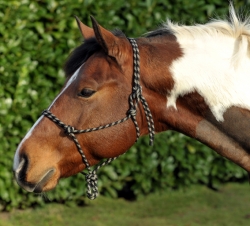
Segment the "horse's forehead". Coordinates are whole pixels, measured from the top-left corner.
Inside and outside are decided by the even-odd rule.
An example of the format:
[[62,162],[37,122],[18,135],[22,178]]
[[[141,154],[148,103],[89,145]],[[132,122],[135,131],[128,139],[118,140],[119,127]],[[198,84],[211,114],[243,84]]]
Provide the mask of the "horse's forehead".
[[107,70],[109,65],[108,58],[105,54],[100,53],[96,53],[89,58],[84,65],[84,70],[90,73],[98,72]]
[[97,54],[93,56],[88,60],[87,60],[81,69],[78,74],[78,79],[82,82],[87,82],[91,80],[95,80],[97,82],[105,82],[105,81],[110,79],[114,79],[114,78],[118,80],[122,77],[120,76],[119,75],[119,70],[117,70],[117,67],[115,61],[109,58],[103,54]]

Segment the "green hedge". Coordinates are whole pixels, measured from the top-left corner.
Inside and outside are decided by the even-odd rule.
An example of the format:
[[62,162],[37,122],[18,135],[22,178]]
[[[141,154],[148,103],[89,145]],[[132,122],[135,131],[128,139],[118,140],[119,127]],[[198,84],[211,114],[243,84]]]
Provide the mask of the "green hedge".
[[[59,91],[64,81],[63,64],[72,49],[81,43],[81,38],[73,16],[77,15],[85,23],[90,25],[89,15],[94,15],[101,25],[109,29],[119,28],[129,36],[136,37],[159,26],[166,18],[183,23],[203,22],[216,15],[227,15],[228,9],[228,2],[223,0],[202,0],[198,1],[188,0],[130,0],[124,1],[110,0],[106,1],[92,0],[42,0],[38,1],[26,0],[0,0],[0,154],[0,210],[8,210],[12,208],[24,208],[36,204],[44,204],[44,198],[26,192],[17,186],[13,179],[12,170],[13,157],[17,146],[21,139],[36,120],[43,109],[47,107]],[[246,179],[246,172],[199,143],[178,133],[167,132],[158,135],[154,147],[149,147],[147,138],[143,138],[125,154],[109,166],[104,167],[99,174],[99,187],[102,194],[114,197],[127,191],[132,192],[136,196],[147,194],[162,189],[181,188],[196,183],[202,183],[212,187],[218,183],[233,180]],[[80,203],[85,201],[85,186],[83,177],[79,174],[70,178],[61,180],[57,188],[47,194],[49,201],[73,203]],[[249,1],[236,1],[235,6],[239,7]]]

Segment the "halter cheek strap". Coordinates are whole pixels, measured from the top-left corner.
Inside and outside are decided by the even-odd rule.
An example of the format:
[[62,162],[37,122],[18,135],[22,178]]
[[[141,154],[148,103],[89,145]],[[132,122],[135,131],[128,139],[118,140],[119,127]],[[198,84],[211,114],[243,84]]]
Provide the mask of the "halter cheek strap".
[[65,124],[53,114],[48,110],[44,110],[41,114],[47,117],[56,124],[63,129],[66,134],[71,137],[76,145],[79,152],[81,154],[83,163],[85,164],[88,171],[88,173],[80,172],[85,175],[86,180],[87,184],[87,197],[92,200],[96,198],[98,194],[98,190],[97,181],[98,179],[97,174],[97,170],[115,160],[118,157],[110,158],[99,164],[98,164],[94,170],[91,170],[90,165],[75,135],[76,134],[86,133],[94,131],[100,130],[111,127],[126,121],[131,118],[135,126],[136,130],[137,137],[135,143],[139,139],[140,135],[140,130],[136,118],[137,108],[139,101],[141,102],[146,116],[149,133],[150,141],[150,145],[153,145],[154,137],[154,123],[152,115],[145,98],[142,95],[142,88],[139,83],[140,79],[140,65],[139,48],[134,38],[128,38],[132,46],[133,50],[133,83],[132,92],[129,97],[129,103],[130,107],[127,113],[127,116],[122,119],[105,125],[83,130],[78,130],[71,126]]

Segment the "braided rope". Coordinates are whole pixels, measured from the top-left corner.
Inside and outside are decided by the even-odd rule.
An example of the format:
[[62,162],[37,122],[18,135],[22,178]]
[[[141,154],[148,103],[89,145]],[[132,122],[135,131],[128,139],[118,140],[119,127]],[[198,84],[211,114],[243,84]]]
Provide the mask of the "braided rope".
[[87,197],[92,200],[96,198],[98,194],[98,188],[97,183],[98,179],[97,172],[100,168],[110,163],[118,157],[109,158],[103,162],[97,165],[95,169],[91,171],[90,165],[75,135],[76,134],[86,133],[94,131],[100,130],[114,126],[126,121],[131,118],[135,126],[136,130],[136,142],[140,136],[140,130],[136,119],[137,107],[140,100],[141,102],[146,116],[149,134],[150,140],[150,145],[153,145],[154,137],[154,123],[152,115],[148,105],[145,99],[142,95],[142,88],[139,83],[140,79],[140,64],[139,49],[135,39],[128,38],[132,46],[133,50],[133,61],[134,67],[132,92],[129,97],[129,101],[130,107],[127,113],[127,116],[122,119],[116,121],[105,125],[82,130],[75,129],[74,127],[65,124],[53,114],[48,110],[44,110],[41,114],[47,117],[52,121],[63,129],[66,134],[72,138],[78,150],[82,157],[82,159],[89,173],[81,172],[85,176],[87,185]]
[[140,79],[140,62],[139,49],[135,39],[131,38],[128,38],[131,44],[133,49],[134,69],[134,82],[133,91],[135,91],[136,97],[133,98],[136,99],[136,104],[140,101],[142,102],[143,108],[145,112],[146,117],[148,126],[150,141],[150,145],[153,145],[154,138],[155,132],[154,123],[152,115],[146,100],[142,95],[142,88],[139,83]]

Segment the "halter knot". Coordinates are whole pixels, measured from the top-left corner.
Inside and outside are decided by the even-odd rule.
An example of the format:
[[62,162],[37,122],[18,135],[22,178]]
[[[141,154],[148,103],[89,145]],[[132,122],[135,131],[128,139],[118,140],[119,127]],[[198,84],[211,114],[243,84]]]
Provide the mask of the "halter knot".
[[69,135],[74,134],[75,130],[75,128],[69,125],[65,126],[64,129],[65,133]]
[[136,116],[136,112],[137,112],[136,108],[132,108],[128,110],[128,115],[135,117]]
[[132,95],[133,99],[139,98],[138,97],[141,93],[141,86],[139,85],[135,85],[137,86],[133,87]]
[[87,184],[87,197],[92,200],[96,198],[98,194],[98,188],[97,184],[98,178],[96,172],[97,171],[91,171],[87,174],[85,174],[85,176]]

